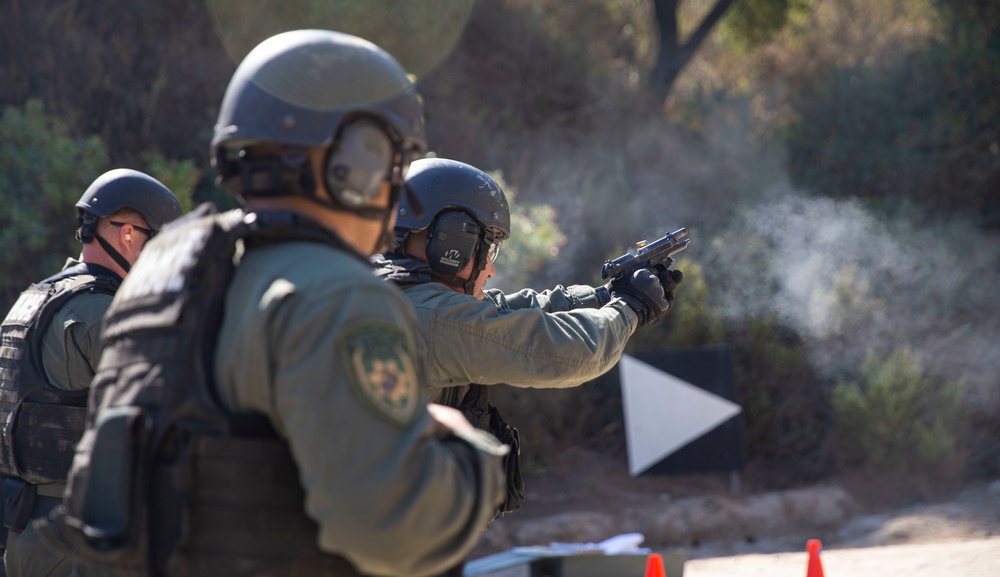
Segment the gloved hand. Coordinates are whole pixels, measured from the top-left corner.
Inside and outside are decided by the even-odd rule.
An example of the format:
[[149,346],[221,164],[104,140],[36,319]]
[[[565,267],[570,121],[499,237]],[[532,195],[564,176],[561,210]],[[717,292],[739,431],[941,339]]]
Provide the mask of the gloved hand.
[[664,268],[663,270],[659,270],[656,274],[663,288],[665,298],[671,306],[674,300],[674,288],[683,281],[683,273],[678,270],[672,270]]
[[663,286],[655,272],[649,269],[638,269],[629,276],[624,275],[611,281],[607,286],[611,295],[622,299],[635,312],[639,319],[639,326],[643,326],[657,322],[668,312],[671,303],[667,298]]

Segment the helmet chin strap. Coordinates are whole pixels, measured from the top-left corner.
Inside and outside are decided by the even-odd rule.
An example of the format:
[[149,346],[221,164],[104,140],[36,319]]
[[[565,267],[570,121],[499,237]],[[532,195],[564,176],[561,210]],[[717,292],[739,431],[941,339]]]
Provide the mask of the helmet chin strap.
[[95,232],[94,237],[105,251],[126,273],[130,272],[131,264],[109,243],[99,234]]

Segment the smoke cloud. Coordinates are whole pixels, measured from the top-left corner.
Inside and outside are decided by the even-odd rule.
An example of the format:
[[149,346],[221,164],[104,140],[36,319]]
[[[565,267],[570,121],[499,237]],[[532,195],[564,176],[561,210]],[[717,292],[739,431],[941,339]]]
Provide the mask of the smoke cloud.
[[942,378],[963,382],[974,399],[996,402],[1000,361],[1000,301],[991,293],[1000,283],[1000,249],[995,240],[978,231],[969,222],[937,220],[910,208],[876,216],[858,202],[809,197],[787,188],[772,192],[772,198],[746,208],[725,233],[714,256],[713,277],[730,277],[721,284],[719,308],[729,321],[770,313],[805,336],[814,362],[823,374],[837,375],[857,367],[869,348],[883,355],[898,347],[907,346],[921,354],[926,370]]
[[897,207],[876,213],[862,202],[815,197],[788,184],[781,151],[754,141],[752,129],[731,114],[698,134],[687,134],[665,123],[610,114],[595,120],[591,138],[580,138],[578,127],[548,127],[514,141],[497,141],[496,146],[521,152],[517,170],[505,170],[506,178],[518,187],[518,203],[551,205],[557,212],[557,223],[569,240],[553,261],[535,274],[533,288],[544,289],[557,284],[598,283],[601,264],[643,238],[650,240],[682,226],[691,230],[692,246],[682,255],[702,264],[718,310],[729,323],[771,314],[804,337],[812,361],[820,373],[833,378],[855,374],[869,348],[882,355],[904,345],[919,353],[928,373],[964,384],[972,402],[1000,403],[1000,299],[995,294],[1000,284],[1000,242],[960,219],[942,220],[915,207]]

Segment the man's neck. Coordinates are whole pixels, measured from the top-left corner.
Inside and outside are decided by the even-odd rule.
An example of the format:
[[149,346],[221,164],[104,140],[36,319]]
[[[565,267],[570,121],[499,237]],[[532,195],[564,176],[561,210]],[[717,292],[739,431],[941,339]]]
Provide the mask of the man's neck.
[[250,212],[273,211],[284,211],[293,212],[309,218],[330,229],[345,241],[348,245],[367,257],[375,253],[374,241],[370,238],[370,222],[348,212],[340,212],[329,209],[307,199],[294,196],[270,197],[252,197],[245,203],[245,210]]
[[84,263],[100,265],[108,269],[124,279],[128,273],[109,255],[104,250],[96,241],[83,245],[79,260]]

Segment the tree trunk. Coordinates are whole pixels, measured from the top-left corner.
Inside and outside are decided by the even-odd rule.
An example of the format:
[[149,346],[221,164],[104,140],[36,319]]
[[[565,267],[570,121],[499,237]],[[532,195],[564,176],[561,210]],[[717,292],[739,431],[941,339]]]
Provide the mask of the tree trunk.
[[735,0],[718,0],[696,29],[685,42],[681,43],[679,35],[677,13],[681,0],[653,0],[655,15],[659,31],[660,40],[656,63],[650,76],[650,89],[661,101],[668,96],[674,83],[697,49]]

